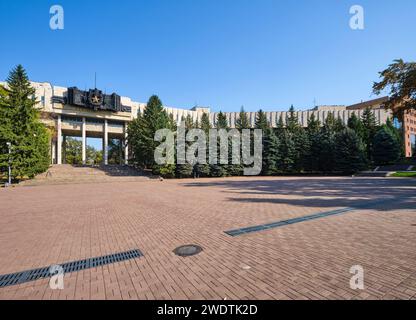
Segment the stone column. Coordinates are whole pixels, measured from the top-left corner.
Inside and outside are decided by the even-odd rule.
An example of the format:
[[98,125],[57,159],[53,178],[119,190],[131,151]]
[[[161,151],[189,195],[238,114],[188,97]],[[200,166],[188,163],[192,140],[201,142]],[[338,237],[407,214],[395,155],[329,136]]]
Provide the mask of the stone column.
[[108,121],[106,118],[104,121],[104,135],[103,142],[104,144],[103,149],[103,153],[104,165],[108,165]]
[[51,164],[56,164],[56,139],[53,138],[51,142]]
[[86,119],[84,116],[82,119],[82,164],[85,165],[86,163]]
[[128,158],[129,154],[127,140],[128,136],[127,131],[128,126],[127,123],[125,123],[124,128],[124,159],[125,165],[128,165]]
[[61,119],[61,115],[58,115],[57,122],[57,144],[56,148],[57,152],[57,163],[58,165],[62,164],[62,130]]
[[66,164],[66,135],[63,134],[62,137],[62,163],[65,164]]

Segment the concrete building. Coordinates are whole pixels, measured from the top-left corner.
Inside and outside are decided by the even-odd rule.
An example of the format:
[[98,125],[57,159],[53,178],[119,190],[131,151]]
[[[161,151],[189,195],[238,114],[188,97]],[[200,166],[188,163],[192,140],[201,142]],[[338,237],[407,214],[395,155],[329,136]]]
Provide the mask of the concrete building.
[[[49,83],[31,82],[36,91],[35,97],[38,102],[37,106],[41,111],[41,119],[52,132],[51,147],[51,158],[53,164],[63,164],[65,157],[65,141],[68,136],[82,137],[82,162],[86,164],[86,137],[102,138],[103,144],[103,163],[108,165],[108,147],[109,139],[118,139],[122,142],[124,163],[128,163],[129,151],[126,143],[127,135],[127,124],[144,111],[147,104],[133,101],[127,97],[121,97],[115,94],[107,95],[96,89],[85,91],[79,90],[75,87],[69,88],[54,86]],[[319,106],[309,110],[297,111],[299,123],[306,128],[309,117],[314,113],[316,118],[323,122],[330,113],[339,118],[346,124],[353,112],[359,117],[367,106],[371,107],[379,124],[384,124],[391,113],[382,107],[383,99],[378,99],[351,106]],[[211,124],[215,126],[218,113],[210,112],[210,108],[204,107],[195,107],[190,110],[165,106],[165,110],[170,114],[178,124],[189,115],[195,121],[200,121],[203,114],[208,113]],[[414,112],[405,119],[406,131],[406,148],[416,131],[416,122]],[[274,111],[265,113],[272,127],[276,126],[280,116],[285,123],[289,112]],[[240,112],[225,112],[230,127],[234,127]],[[257,112],[247,112],[250,123],[254,126]],[[406,150],[406,155],[410,157],[412,153],[411,148]]]

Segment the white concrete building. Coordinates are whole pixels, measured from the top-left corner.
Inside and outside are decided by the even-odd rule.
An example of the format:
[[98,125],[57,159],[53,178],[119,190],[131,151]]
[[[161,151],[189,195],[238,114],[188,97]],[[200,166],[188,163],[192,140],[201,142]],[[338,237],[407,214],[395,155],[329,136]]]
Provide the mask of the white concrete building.
[[[53,164],[63,164],[65,157],[64,143],[67,136],[76,136],[82,138],[82,162],[86,164],[86,141],[87,137],[103,138],[103,158],[104,164],[108,164],[108,145],[109,139],[121,139],[124,151],[124,163],[128,163],[129,151],[126,143],[127,135],[127,125],[140,113],[144,111],[147,104],[133,101],[127,97],[120,97],[116,95],[106,95],[97,89],[86,91],[82,91],[77,89],[54,86],[49,83],[31,82],[36,91],[35,97],[38,102],[37,106],[41,111],[41,121],[52,131],[51,148],[51,160]],[[336,117],[340,117],[345,124],[354,111],[358,117],[362,115],[363,109],[360,104],[353,106],[320,106],[310,110],[297,111],[299,123],[306,128],[309,117],[314,113],[316,118],[323,122],[330,112]],[[178,108],[164,107],[168,114],[172,114],[178,124],[189,115],[194,120],[200,122],[203,114],[208,113],[211,124],[215,127],[218,112],[210,112],[210,108],[204,107],[195,107],[190,110]],[[364,103],[372,108],[378,122],[383,125],[391,114],[382,108],[382,100],[379,99]],[[289,112],[275,111],[277,112],[266,112],[268,121],[274,127],[281,116],[285,124]],[[225,112],[230,128],[234,127],[240,112]],[[247,112],[251,126],[255,125],[256,112]]]

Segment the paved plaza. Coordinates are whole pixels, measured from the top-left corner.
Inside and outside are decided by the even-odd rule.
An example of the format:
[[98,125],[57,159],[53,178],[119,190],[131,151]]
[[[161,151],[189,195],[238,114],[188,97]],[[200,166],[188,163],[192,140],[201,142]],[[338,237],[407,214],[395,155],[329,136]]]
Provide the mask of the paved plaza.
[[[352,178],[241,177],[217,179],[110,181],[99,183],[90,183],[25,186],[0,190],[0,275],[137,249],[143,253],[142,257],[65,274],[63,290],[51,290],[48,278],[0,288],[0,299],[268,299],[416,299],[416,179]],[[261,225],[344,208],[352,209],[342,213],[235,236],[227,235],[225,231]],[[357,264],[364,268],[364,290],[350,289],[350,268]],[[172,250],[184,244],[197,244],[204,250],[197,255],[189,257],[177,257]]]

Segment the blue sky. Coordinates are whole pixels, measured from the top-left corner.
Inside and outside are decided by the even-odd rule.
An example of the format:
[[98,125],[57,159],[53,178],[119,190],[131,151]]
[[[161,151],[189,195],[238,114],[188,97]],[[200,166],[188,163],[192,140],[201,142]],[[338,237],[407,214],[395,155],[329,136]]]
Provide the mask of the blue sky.
[[[292,103],[298,110],[312,107],[315,98],[317,104],[350,104],[372,98],[371,87],[380,72],[395,58],[416,60],[416,0],[379,1],[309,0],[286,1],[272,0],[204,0],[78,1],[74,0],[34,1],[13,0],[0,2],[0,25],[2,32],[1,48],[0,79],[5,79],[10,69],[18,63],[23,64],[33,81],[46,81],[63,86],[93,87],[96,70],[98,88],[132,97],[135,101],[146,102],[150,95],[158,94],[165,105],[190,109],[195,104],[209,106],[215,111],[238,111],[243,104],[247,111],[266,110],[287,110]],[[54,4],[62,5],[65,11],[65,30],[52,31],[49,27],[49,7]],[[365,30],[357,31],[349,29],[349,8],[355,4],[363,5],[365,12]]]

